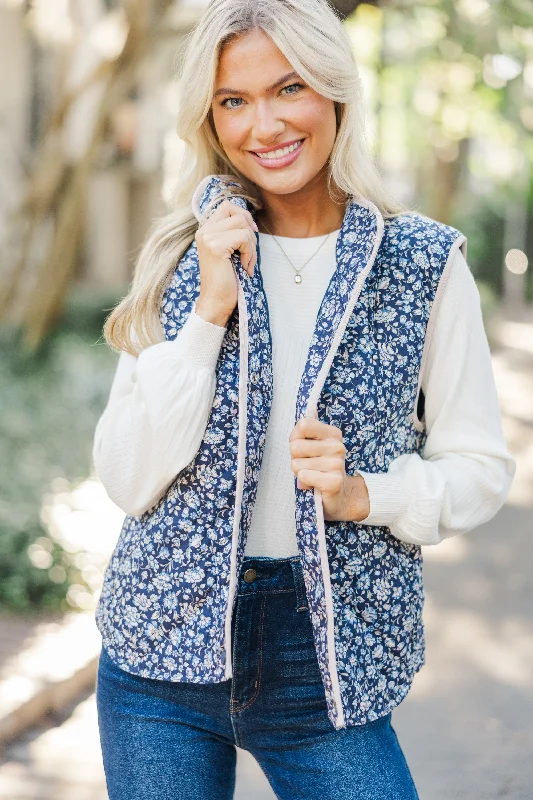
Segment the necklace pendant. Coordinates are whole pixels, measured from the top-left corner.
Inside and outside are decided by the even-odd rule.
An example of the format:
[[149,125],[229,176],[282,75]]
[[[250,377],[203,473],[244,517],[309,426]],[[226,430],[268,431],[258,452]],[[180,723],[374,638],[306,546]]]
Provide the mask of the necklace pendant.
[[297,274],[294,277],[294,282],[298,284],[302,282],[302,278],[301,275]]

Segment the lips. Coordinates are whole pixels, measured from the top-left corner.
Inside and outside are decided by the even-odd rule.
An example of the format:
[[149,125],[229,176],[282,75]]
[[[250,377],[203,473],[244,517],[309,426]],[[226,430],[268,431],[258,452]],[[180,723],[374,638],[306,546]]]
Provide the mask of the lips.
[[297,140],[297,141],[276,149],[263,150],[259,151],[252,151],[262,159],[277,159],[287,155],[295,150],[301,144],[303,140]]
[[266,149],[259,151],[248,151],[254,160],[263,167],[269,169],[281,168],[292,164],[298,157],[304,145],[304,139],[300,139],[289,143],[281,147]]

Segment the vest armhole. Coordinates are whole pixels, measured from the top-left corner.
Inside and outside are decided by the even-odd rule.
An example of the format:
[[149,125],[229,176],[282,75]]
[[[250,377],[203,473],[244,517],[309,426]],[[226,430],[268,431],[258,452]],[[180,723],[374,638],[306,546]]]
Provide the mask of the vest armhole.
[[425,403],[425,395],[422,388],[420,386],[416,402],[416,411],[414,417],[415,427],[421,430],[425,427],[424,425]]

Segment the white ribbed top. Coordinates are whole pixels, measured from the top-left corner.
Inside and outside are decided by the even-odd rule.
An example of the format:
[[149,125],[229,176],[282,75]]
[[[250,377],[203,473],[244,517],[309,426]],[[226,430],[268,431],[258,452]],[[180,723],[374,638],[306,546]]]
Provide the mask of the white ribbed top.
[[[264,455],[258,485],[257,497],[245,551],[246,555],[286,557],[298,554],[296,538],[294,480],[288,438],[295,424],[295,408],[298,389],[320,304],[335,268],[335,249],[339,230],[330,234],[318,252],[303,268],[301,274],[302,282],[298,284],[294,281],[295,271],[272,236],[260,233],[260,247],[263,282],[268,302],[273,353],[273,402],[266,438]],[[314,237],[303,239],[276,237],[292,263],[298,270],[324,241],[324,237]]]

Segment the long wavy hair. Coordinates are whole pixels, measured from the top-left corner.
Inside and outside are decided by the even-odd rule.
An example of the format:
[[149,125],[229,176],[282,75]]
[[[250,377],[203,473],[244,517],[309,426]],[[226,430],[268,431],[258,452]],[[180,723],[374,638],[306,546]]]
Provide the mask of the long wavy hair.
[[229,174],[237,178],[256,207],[261,207],[260,188],[251,182],[234,167],[219,144],[210,114],[219,57],[225,43],[253,29],[263,29],[306,83],[317,92],[334,101],[337,115],[337,134],[328,164],[328,184],[331,195],[363,196],[372,201],[385,217],[395,216],[407,210],[389,194],[371,156],[366,136],[366,111],[363,101],[361,81],[348,35],[341,22],[326,0],[212,0],[188,40],[182,56],[177,133],[186,146],[181,170],[172,199],[172,212],[155,222],[145,241],[137,261],[130,291],[105,320],[104,335],[111,348],[137,355],[145,348],[164,339],[159,313],[162,296],[179,260],[194,239],[198,223],[191,210],[192,195],[200,181],[210,174]]

